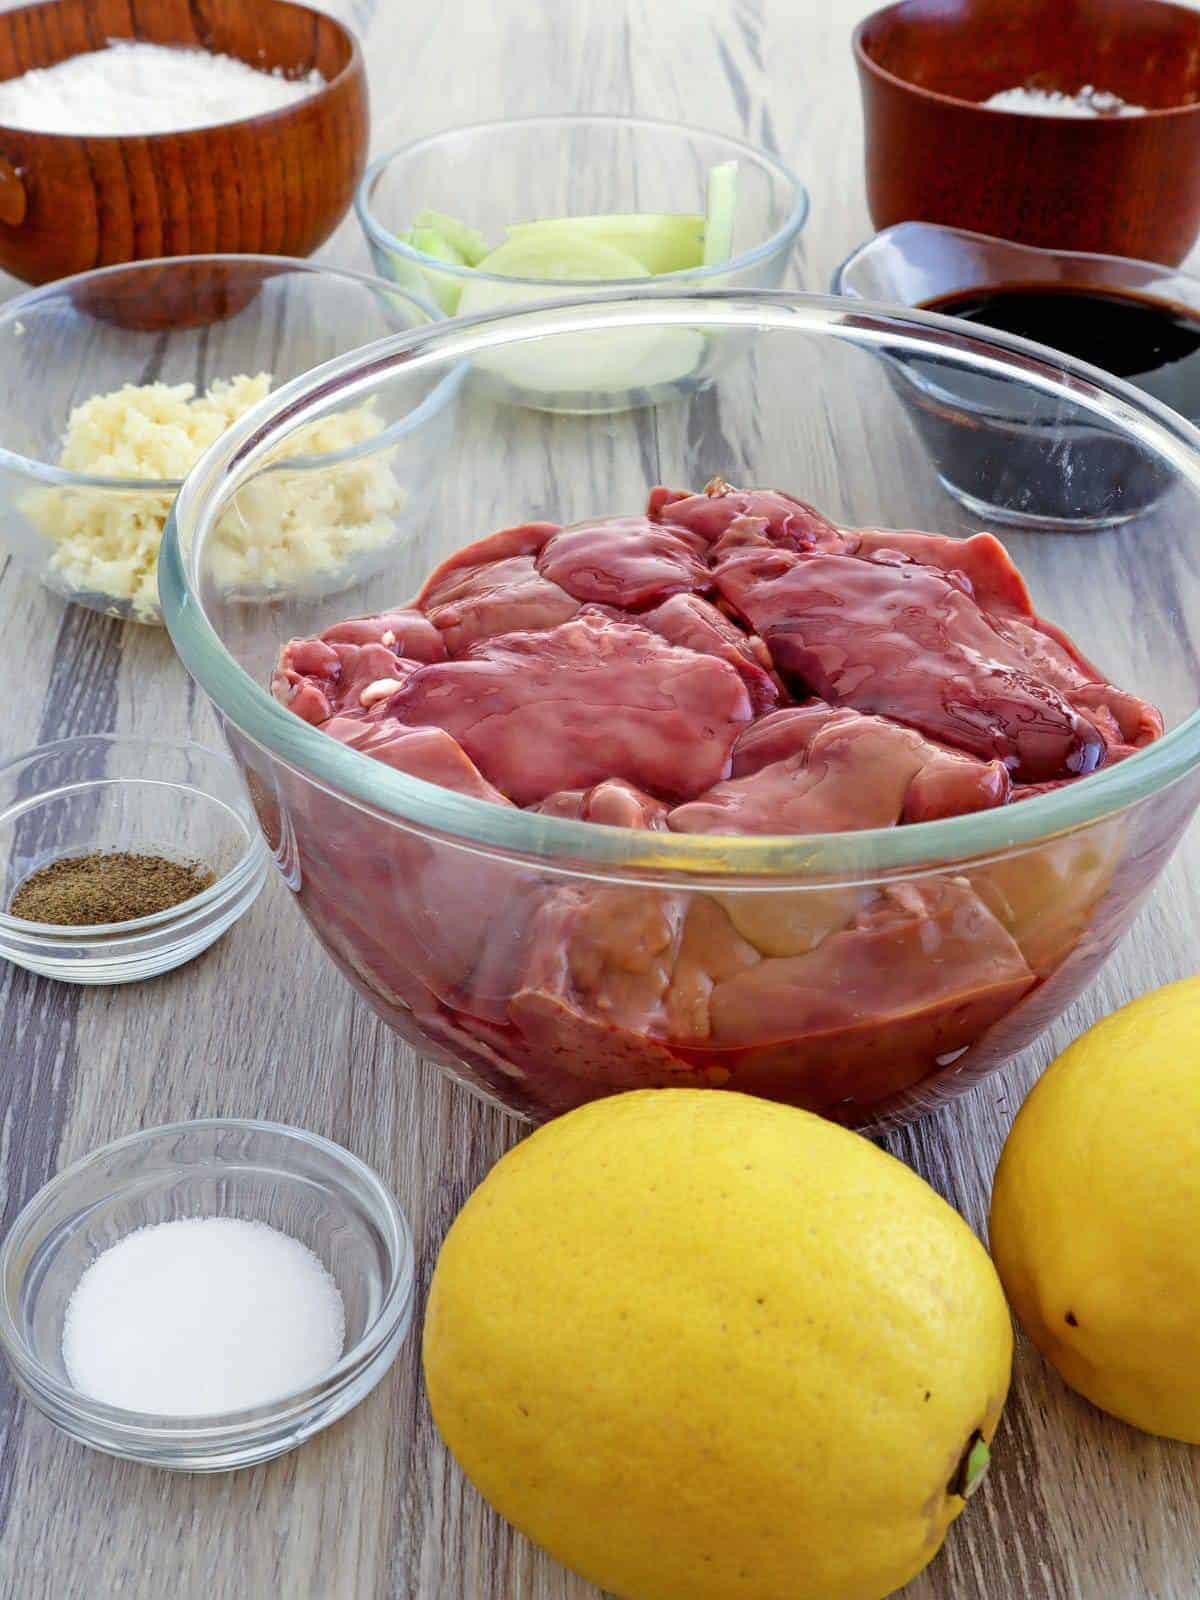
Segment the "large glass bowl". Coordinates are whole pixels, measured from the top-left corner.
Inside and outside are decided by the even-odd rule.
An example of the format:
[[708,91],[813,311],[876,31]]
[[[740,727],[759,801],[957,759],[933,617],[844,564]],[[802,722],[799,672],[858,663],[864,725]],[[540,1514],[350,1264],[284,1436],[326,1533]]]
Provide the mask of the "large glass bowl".
[[[1197,669],[1189,641],[1200,521],[1200,437],[1191,425],[1130,388],[1031,345],[946,319],[825,297],[720,294],[581,301],[402,336],[314,373],[220,440],[186,482],[164,545],[162,592],[166,621],[185,664],[218,708],[268,841],[314,933],[354,986],[407,1040],[479,1092],[534,1120],[626,1087],[692,1083],[744,1090],[809,1107],[851,1125],[879,1131],[925,1113],[1025,1047],[1085,985],[1128,927],[1200,799]],[[488,804],[406,776],[334,741],[273,700],[266,686],[282,643],[345,618],[402,604],[437,560],[491,530],[520,521],[639,510],[652,483],[698,487],[711,477],[790,490],[845,524],[968,533],[980,527],[946,491],[885,371],[897,357],[939,360],[950,372],[985,373],[1042,413],[1054,401],[1143,454],[1170,483],[1148,514],[1082,539],[1003,531],[1044,615],[1067,628],[1115,681],[1161,706],[1169,732],[1151,747],[1076,784],[980,814],[904,827],[803,837],[686,836],[595,826]],[[220,526],[291,431],[326,410],[380,393],[396,398],[486,353],[655,328],[691,330],[741,351],[716,380],[672,405],[605,418],[553,417],[464,393],[451,469],[430,462],[430,498],[402,518],[390,571],[335,599],[279,596],[252,607],[221,589]],[[1070,436],[1046,441],[1044,469],[1072,475]]]
[[[149,399],[122,432],[109,417],[92,419],[85,453],[62,465],[64,436],[73,410],[125,386],[190,385],[201,395],[215,382],[267,374],[276,387],[333,358],[393,333],[427,324],[439,315],[426,302],[368,275],[284,257],[244,255],[197,255],[123,264],[69,277],[10,300],[0,310],[0,360],[5,376],[0,405],[0,545],[66,600],[130,621],[160,622],[154,576],[156,552],[168,509],[193,458],[162,425],[169,416],[163,398]],[[446,405],[458,386],[453,379],[420,395],[412,388],[408,412],[355,413],[292,448],[306,460],[282,467],[265,487],[257,515],[273,518],[277,536],[259,544],[253,566],[228,550],[246,585],[269,589],[280,569],[312,568],[324,586],[335,573],[343,583],[383,556],[386,500],[407,494],[408,437],[420,429],[419,458],[425,462],[447,424]],[[339,507],[329,540],[306,542],[305,506],[319,496]],[[375,448],[364,466],[355,444],[386,432],[390,455]]]

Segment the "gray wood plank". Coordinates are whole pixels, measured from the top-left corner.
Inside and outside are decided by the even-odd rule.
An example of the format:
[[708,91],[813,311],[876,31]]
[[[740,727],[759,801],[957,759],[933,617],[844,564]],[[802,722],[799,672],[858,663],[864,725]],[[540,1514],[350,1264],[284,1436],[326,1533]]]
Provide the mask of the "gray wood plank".
[[[65,990],[6,968],[0,974],[5,1070],[0,1086],[0,1201],[6,1221],[58,1165],[133,1127],[206,1113],[256,1114],[300,1124],[347,1144],[393,1183],[413,1222],[424,1286],[440,1239],[467,1194],[521,1129],[423,1067],[354,997],[307,935],[283,888],[273,883],[235,933],[190,967],[149,984],[110,992]],[[439,1444],[423,1400],[415,1336],[384,1383],[351,1418],[291,1456],[256,1471],[209,1480],[170,1476],[110,1461],[71,1445],[7,1392],[0,1398],[0,1594],[18,1600],[292,1597],[315,1600],[586,1600],[597,1593],[534,1549],[486,1509]],[[801,281],[823,289],[835,264],[869,229],[862,195],[860,119],[847,39],[863,0],[496,0],[448,0],[431,7],[340,0],[368,34],[376,150],[456,121],[564,107],[634,110],[738,133],[784,153],[813,189],[813,219],[803,242]],[[1188,1600],[1200,1590],[1200,1520],[1193,1453],[1143,1437],[1088,1408],[1023,1344],[995,1469],[931,1568],[905,1592],[918,1600]],[[99,726],[216,738],[214,720],[159,634],[69,612],[11,563],[0,567],[0,630],[30,692],[7,696],[0,712],[0,745],[12,752],[48,736]],[[1033,1051],[955,1106],[889,1142],[981,1229],[994,1162],[1013,1111],[1047,1059],[1086,1024],[1132,995],[1196,967],[1200,848],[1194,829],[1114,963]],[[323,252],[329,259],[365,267],[367,254],[351,219]]]

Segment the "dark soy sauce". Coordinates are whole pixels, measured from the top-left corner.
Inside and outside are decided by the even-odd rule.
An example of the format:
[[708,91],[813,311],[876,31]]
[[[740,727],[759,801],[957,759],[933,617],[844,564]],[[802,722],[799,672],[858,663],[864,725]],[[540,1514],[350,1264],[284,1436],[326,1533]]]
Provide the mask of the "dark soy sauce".
[[[983,515],[1027,524],[1104,526],[1148,511],[1169,484],[1170,472],[1155,454],[1086,409],[1001,378],[957,370],[935,357],[895,357],[895,366],[927,448],[946,485]],[[1141,295],[1052,285],[1012,284],[964,291],[926,302],[923,308],[1031,339],[1121,377],[1191,419],[1200,418],[1200,317],[1172,304]]]
[[1175,305],[1141,295],[1057,286],[1008,285],[956,293],[926,303],[925,309],[961,318],[1042,343],[1127,380],[1191,418],[1200,414],[1200,318]]

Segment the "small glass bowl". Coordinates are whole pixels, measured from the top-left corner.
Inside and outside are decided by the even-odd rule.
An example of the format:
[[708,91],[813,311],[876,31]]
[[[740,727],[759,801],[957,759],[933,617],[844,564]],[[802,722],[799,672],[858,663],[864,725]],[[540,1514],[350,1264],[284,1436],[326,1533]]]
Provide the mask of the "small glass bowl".
[[[778,288],[810,209],[807,191],[794,173],[766,151],[716,132],[664,121],[615,115],[576,114],[526,117],[459,127],[397,147],[369,165],[355,199],[357,213],[377,272],[457,317],[540,303],[588,290],[623,290],[636,296],[660,290]],[[732,255],[727,262],[638,278],[566,279],[497,275],[442,260],[401,241],[421,210],[437,210],[480,231],[490,246],[500,246],[511,224],[556,217],[705,211],[707,174],[728,161],[738,164]],[[713,341],[661,331],[636,335],[609,332],[527,352],[480,353],[472,364],[472,381],[493,399],[569,414],[602,413],[663,402],[710,379],[717,349]],[[722,357],[737,344],[727,339],[719,345]]]
[[[1151,511],[1170,486],[1172,476],[1131,442],[1099,428],[1084,407],[1049,406],[998,373],[956,371],[937,358],[909,351],[883,360],[888,379],[905,403],[944,487],[968,512],[986,522],[1038,532],[1089,533],[1118,525]],[[1046,290],[1073,289],[1161,306],[1173,314],[1200,311],[1200,279],[1175,268],[1120,257],[1042,248],[932,223],[904,222],[879,232],[857,248],[837,267],[830,286],[836,295],[954,315],[954,306],[943,302],[964,292],[1021,287]],[[1198,411],[1187,383],[1185,361],[1130,379],[1138,389],[1196,423]],[[1053,450],[1071,455],[1071,470],[1047,469],[1047,453]],[[967,335],[987,336],[985,323],[967,322]],[[1047,347],[1025,341],[1027,350],[1045,356]]]
[[[112,525],[125,521],[148,530],[165,520],[189,459],[188,453],[161,462],[169,477],[121,476],[126,457],[115,451],[106,472],[73,471],[60,465],[65,430],[75,407],[128,385],[191,384],[199,395],[216,381],[267,373],[276,389],[324,361],[393,333],[426,325],[439,316],[432,306],[386,281],[346,269],[276,256],[198,254],[104,267],[32,290],[0,307],[0,361],[7,381],[0,396],[0,546],[65,600],[130,622],[162,622],[151,571],[139,543],[136,584],[108,541]],[[389,560],[387,519],[367,514],[373,506],[420,500],[426,477],[450,442],[456,378],[416,394],[404,415],[380,410],[371,418],[348,408],[346,417],[319,443],[275,464],[274,488],[230,530],[230,582],[246,589],[245,599],[265,600],[307,575],[347,587]],[[303,506],[320,500],[337,513],[330,538],[303,527]],[[367,477],[357,459],[369,442],[376,467]],[[297,546],[308,539],[308,562],[297,561]]]
[[[409,1226],[396,1200],[373,1172],[343,1147],[302,1130],[260,1121],[215,1117],[144,1130],[103,1147],[54,1177],[21,1211],[0,1248],[0,1341],[18,1385],[33,1405],[68,1435],[93,1448],[121,1458],[181,1471],[212,1472],[254,1465],[290,1450],[349,1411],[377,1384],[392,1363],[411,1324],[414,1295],[414,1254]],[[184,1218],[213,1215],[260,1221],[289,1234],[311,1248],[335,1278],[346,1309],[346,1347],[341,1359],[317,1384],[248,1410],[202,1417],[148,1415],[95,1401],[71,1386],[61,1351],[64,1313],[81,1275],[99,1254],[138,1227]]]
[[0,956],[44,976],[82,984],[119,984],[157,976],[189,961],[217,940],[253,903],[266,880],[270,858],[235,765],[226,756],[194,743],[107,735],[92,735],[45,744],[0,765],[0,907],[8,907],[19,885],[38,869],[59,858],[87,855],[99,850],[162,855],[181,862],[197,862],[215,871],[214,882],[199,894],[152,915],[111,924],[78,926],[32,922],[0,910]]

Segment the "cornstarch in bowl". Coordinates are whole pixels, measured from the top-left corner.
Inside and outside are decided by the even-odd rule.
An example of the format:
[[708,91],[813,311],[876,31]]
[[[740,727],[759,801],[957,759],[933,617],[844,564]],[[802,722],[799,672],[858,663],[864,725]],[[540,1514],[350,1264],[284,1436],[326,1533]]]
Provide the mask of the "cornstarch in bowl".
[[1145,114],[1147,108],[1128,103],[1111,91],[1099,90],[1089,84],[1073,94],[1024,86],[1013,87],[993,94],[981,103],[985,108],[1039,115],[1079,118],[1101,118],[1139,116]]
[[325,81],[316,69],[297,79],[255,68],[231,56],[140,41],[111,41],[107,48],[71,57],[51,67],[34,69],[0,84],[0,125],[37,132],[76,135],[147,135],[204,127],[249,118],[289,106],[320,89]]

